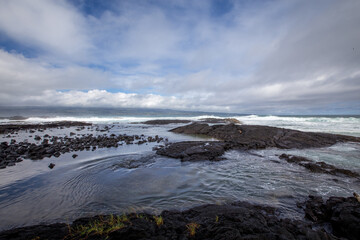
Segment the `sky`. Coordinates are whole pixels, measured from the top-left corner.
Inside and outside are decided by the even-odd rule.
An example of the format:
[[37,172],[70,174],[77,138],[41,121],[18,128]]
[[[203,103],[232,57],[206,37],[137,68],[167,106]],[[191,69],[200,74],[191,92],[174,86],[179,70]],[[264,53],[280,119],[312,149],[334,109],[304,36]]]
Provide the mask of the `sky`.
[[0,106],[61,106],[94,107],[159,108],[173,109],[263,114],[360,114],[360,1],[356,0],[204,0],[134,0],[128,1],[76,0],[0,0]]

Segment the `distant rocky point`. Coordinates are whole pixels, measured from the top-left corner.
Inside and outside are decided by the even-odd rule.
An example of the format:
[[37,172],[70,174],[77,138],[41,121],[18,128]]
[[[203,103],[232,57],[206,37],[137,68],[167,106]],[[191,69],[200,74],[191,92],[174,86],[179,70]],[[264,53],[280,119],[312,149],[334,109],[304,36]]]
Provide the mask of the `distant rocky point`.
[[40,129],[44,130],[48,128],[59,128],[79,126],[91,126],[92,124],[91,123],[72,121],[60,121],[56,122],[50,122],[38,124],[8,124],[0,125],[0,134],[14,133],[15,131],[35,129]]
[[[230,123],[236,124],[240,124],[242,123],[238,120],[234,118],[203,118],[198,121],[195,121],[183,119],[161,119],[149,120],[144,122],[140,122],[140,124],[157,125],[161,125],[182,123],[186,123],[197,122],[214,124],[217,123],[229,124]],[[139,124],[137,123],[132,123],[135,124]]]

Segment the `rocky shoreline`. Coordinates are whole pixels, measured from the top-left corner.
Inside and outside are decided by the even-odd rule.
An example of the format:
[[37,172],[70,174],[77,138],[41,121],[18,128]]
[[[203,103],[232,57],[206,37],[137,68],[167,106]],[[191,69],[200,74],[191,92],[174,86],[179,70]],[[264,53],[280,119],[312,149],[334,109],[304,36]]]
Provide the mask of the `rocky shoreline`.
[[237,202],[225,205],[216,205],[212,204],[195,207],[185,211],[164,211],[159,215],[152,215],[148,213],[131,213],[124,215],[111,215],[77,219],[72,224],[59,223],[48,225],[39,225],[14,229],[0,232],[0,239],[11,239],[15,240],[30,239],[119,239],[227,239],[287,239],[345,239],[356,240],[360,234],[360,203],[353,197],[331,197],[325,201],[320,197],[310,196],[305,203],[298,203],[298,207],[303,208],[306,216],[301,220],[282,219],[278,215],[277,209],[273,207],[253,204],[246,202]]
[[[130,213],[126,215],[111,215],[77,219],[71,224],[59,223],[48,225],[39,225],[8,230],[0,232],[0,239],[225,239],[356,239],[360,234],[358,227],[360,223],[360,203],[355,197],[346,198],[332,197],[325,201],[320,197],[309,196],[306,202],[297,204],[305,213],[304,219],[298,220],[280,218],[276,208],[268,206],[258,205],[247,202],[240,202],[224,205],[203,205],[182,212],[176,211],[164,211],[158,217],[147,213]],[[0,147],[0,168],[14,165],[23,159],[38,160],[47,157],[57,157],[65,153],[84,150],[93,151],[99,148],[117,147],[125,144],[143,144],[149,142],[165,143],[156,149],[156,154],[186,161],[219,161],[224,159],[223,154],[229,150],[235,150],[246,151],[256,149],[274,148],[283,149],[299,149],[325,147],[341,142],[360,142],[360,138],[348,136],[323,133],[304,132],[293,130],[265,126],[239,125],[231,120],[217,120],[205,119],[198,122],[193,122],[185,120],[156,120],[142,124],[150,124],[191,123],[171,130],[174,133],[199,135],[213,138],[218,141],[188,141],[168,143],[164,137],[154,136],[115,134],[108,135],[76,134],[70,131],[69,136],[35,136],[36,143],[30,143],[25,141],[17,142],[13,139],[9,142],[1,142]],[[332,165],[321,162],[316,162],[303,157],[281,154],[278,159],[301,166],[314,173],[323,173],[343,177],[360,178],[359,174],[350,170],[337,168]],[[4,125],[0,127],[1,134],[15,134],[19,131],[30,131],[34,133],[36,129],[41,132],[49,128],[58,128],[79,127],[80,130],[86,127],[95,127],[97,132],[110,132],[108,125],[103,129],[87,123],[71,122],[58,122],[49,124],[17,125]]]

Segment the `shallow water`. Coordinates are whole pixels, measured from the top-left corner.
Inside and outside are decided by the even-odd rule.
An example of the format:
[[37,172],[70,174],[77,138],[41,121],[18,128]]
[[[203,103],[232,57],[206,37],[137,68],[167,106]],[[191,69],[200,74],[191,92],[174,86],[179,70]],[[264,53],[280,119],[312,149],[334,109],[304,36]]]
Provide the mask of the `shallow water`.
[[[145,211],[157,213],[165,209],[186,209],[203,203],[222,203],[243,200],[279,207],[284,217],[298,218],[302,216],[301,210],[296,208],[295,203],[299,201],[304,201],[309,194],[313,194],[325,196],[349,196],[355,191],[360,192],[359,183],[350,178],[342,178],[321,174],[312,174],[299,166],[282,162],[276,156],[278,150],[255,151],[250,153],[235,151],[229,151],[224,155],[228,160],[220,162],[209,162],[183,163],[178,160],[157,156],[152,152],[144,150],[139,153],[131,153],[105,157],[81,158],[75,160],[64,165],[58,164],[53,170],[45,169],[29,177],[23,178],[1,186],[0,191],[0,204],[1,228],[5,229],[17,226],[36,224],[42,222],[70,221],[80,217],[90,216],[102,213],[121,213],[131,211]],[[324,149],[312,150],[314,156],[323,157]],[[46,168],[47,160],[41,165]],[[359,145],[353,146],[359,151]],[[270,160],[277,160],[279,163]]]
[[[15,166],[0,170],[0,229],[8,229],[13,227],[44,223],[72,221],[77,218],[99,214],[118,213],[133,211],[145,211],[157,213],[165,209],[177,209],[181,210],[205,203],[224,203],[242,200],[279,207],[279,213],[282,217],[301,218],[304,214],[296,206],[296,202],[304,201],[309,194],[325,196],[351,196],[353,192],[360,192],[359,180],[322,174],[314,174],[301,167],[279,159],[278,155],[285,153],[304,156],[316,161],[322,161],[360,173],[360,144],[356,143],[338,144],[327,148],[300,150],[288,150],[270,149],[245,152],[232,150],[225,153],[226,160],[219,162],[185,162],[156,155],[151,149],[158,143],[150,143],[141,145],[127,145],[114,148],[91,151],[76,152],[79,156],[75,159],[71,158],[72,153],[37,161],[25,160]],[[198,140],[202,138],[175,134],[167,131],[179,125],[175,124],[164,126],[148,126],[141,124],[120,123],[111,129],[110,133],[143,134],[147,136],[157,135],[167,137],[169,141]],[[48,131],[33,133],[39,135],[48,133],[52,135],[64,134],[62,130],[53,129]],[[85,129],[78,134],[95,133],[90,129]],[[16,138],[20,140],[30,133],[20,133]],[[47,167],[50,162],[57,164],[52,170]],[[65,129],[67,134],[75,129]],[[2,135],[1,140],[10,140]]]

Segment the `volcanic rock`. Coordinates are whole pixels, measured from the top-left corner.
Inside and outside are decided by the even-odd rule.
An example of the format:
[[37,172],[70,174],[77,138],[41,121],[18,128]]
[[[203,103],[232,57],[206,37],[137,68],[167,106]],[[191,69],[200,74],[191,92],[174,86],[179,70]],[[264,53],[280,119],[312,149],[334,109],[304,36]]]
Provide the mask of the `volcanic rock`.
[[228,142],[232,142],[234,146],[240,149],[258,149],[272,147],[284,149],[298,148],[298,149],[330,146],[338,142],[346,142],[350,141],[355,142],[360,142],[360,138],[356,137],[341,135],[324,133],[304,132],[293,130],[273,127],[253,125],[237,125],[233,124],[223,125],[217,125],[209,126],[208,124],[195,123],[180,127],[170,130],[170,132],[188,134],[199,134],[204,135]]
[[156,151],[157,154],[174,158],[178,158],[182,161],[196,161],[207,160],[216,161],[221,160],[221,157],[228,148],[228,144],[222,142],[208,141],[210,142],[202,141],[189,141],[187,142],[179,142],[171,144],[165,147],[161,148]]
[[26,130],[30,129],[30,133],[36,132],[33,129],[43,130],[47,128],[69,127],[78,126],[90,126],[93,124],[89,123],[81,122],[65,121],[62,121],[58,122],[54,122],[39,124],[8,124],[0,125],[0,134],[5,134],[21,130]]
[[[203,205],[184,211],[163,211],[160,215],[163,220],[162,224],[156,224],[154,216],[146,213],[128,214],[121,228],[106,232],[89,232],[85,235],[82,231],[76,229],[86,229],[100,222],[103,227],[116,219],[122,219],[115,216],[98,216],[78,219],[67,226],[63,224],[41,225],[19,228],[0,232],[0,239],[43,239],[103,239],[203,239],[265,239],[269,240],[282,239],[318,239],[322,240],[343,239],[358,239],[359,233],[359,203],[353,198],[331,198],[324,203],[316,197],[312,197],[306,203],[306,211],[317,217],[316,222],[309,222],[302,220],[283,219],[279,217],[277,209],[273,207],[253,204],[246,202],[237,202],[225,205]],[[327,232],[319,225],[320,223],[331,224],[333,231]],[[194,230],[191,235],[190,225],[194,226]]]
[[278,157],[281,159],[283,159],[290,163],[294,163],[296,164],[304,167],[312,172],[317,173],[321,173],[339,176],[346,176],[355,178],[359,178],[360,174],[357,173],[350,170],[338,168],[330,164],[328,164],[324,162],[315,162],[311,160],[304,157],[283,154]]
[[343,237],[347,239],[355,240],[359,239],[360,233],[360,203],[353,197],[343,198],[345,197],[330,197],[325,203],[321,197],[310,196],[309,199],[305,203],[305,217],[314,222],[321,225],[330,224],[334,235],[338,237]]

